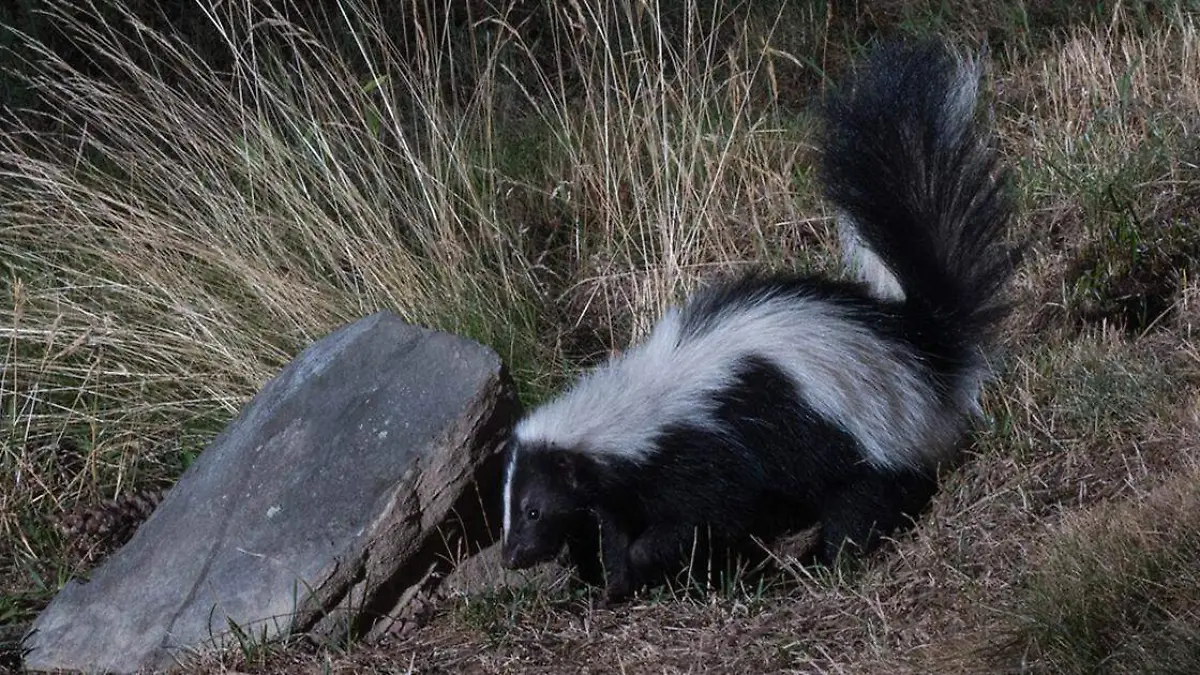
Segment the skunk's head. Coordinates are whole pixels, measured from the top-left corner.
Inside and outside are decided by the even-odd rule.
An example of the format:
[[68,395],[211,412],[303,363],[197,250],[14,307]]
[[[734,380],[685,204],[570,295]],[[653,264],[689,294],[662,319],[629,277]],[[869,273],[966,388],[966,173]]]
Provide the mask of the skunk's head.
[[502,550],[502,562],[506,568],[519,569],[552,559],[561,551],[569,535],[584,523],[588,512],[588,500],[581,481],[589,460],[580,453],[541,446],[526,447],[515,438],[509,443],[504,480],[504,526]]

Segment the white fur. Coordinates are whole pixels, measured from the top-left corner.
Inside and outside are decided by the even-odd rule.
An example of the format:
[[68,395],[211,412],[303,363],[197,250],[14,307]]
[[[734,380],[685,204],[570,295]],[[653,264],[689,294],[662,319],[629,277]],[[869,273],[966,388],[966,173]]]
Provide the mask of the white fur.
[[906,295],[898,279],[875,252],[868,248],[862,240],[852,217],[844,213],[838,213],[837,220],[839,237],[844,263],[857,280],[866,284],[874,297],[883,300],[903,301]]
[[815,299],[789,297],[733,303],[720,310],[710,329],[698,335],[682,335],[681,315],[673,310],[663,317],[647,341],[586,375],[564,394],[536,410],[518,424],[515,433],[521,443],[549,443],[586,452],[641,461],[655,451],[655,436],[664,426],[684,422],[718,430],[712,415],[715,392],[730,384],[739,360],[751,354],[770,360],[790,376],[811,406],[821,415],[847,429],[861,444],[870,463],[881,468],[924,467],[947,456],[964,424],[959,411],[946,409],[934,391],[919,377],[917,358],[903,347],[883,341],[860,322],[843,315],[837,306]]
[[[875,298],[887,301],[903,301],[906,297],[905,291],[895,275],[878,255],[866,245],[860,237],[856,221],[848,214],[839,210],[836,220],[844,265],[849,269],[856,279],[866,284]],[[958,144],[963,135],[969,133],[973,125],[978,96],[978,88],[982,73],[982,58],[959,57],[954,79],[942,102],[937,133],[947,145]]]
[[992,371],[981,348],[973,358],[971,364],[963,369],[956,393],[958,404],[965,413],[976,419],[983,419],[984,413],[981,402],[982,389],[984,385],[992,375]]
[[[840,425],[860,442],[871,465],[890,469],[928,466],[946,458],[963,430],[966,413],[977,411],[979,390],[987,371],[982,359],[959,375],[949,405],[921,378],[919,358],[904,346],[882,340],[863,323],[841,313],[837,306],[814,299],[776,298],[753,302],[736,302],[721,310],[713,328],[699,335],[683,335],[681,316],[676,310],[666,313],[647,341],[585,376],[563,395],[534,411],[517,425],[515,435],[522,444],[546,443],[594,454],[643,461],[656,450],[655,435],[669,424],[684,423],[721,432],[712,414],[714,394],[730,384],[740,359],[752,354],[771,361],[789,375],[808,404],[827,419]],[[907,296],[895,273],[862,241],[853,218],[841,212],[837,221],[846,266],[880,300],[903,300]],[[938,135],[951,145],[971,130],[981,70],[980,60],[963,58],[942,104]],[[506,510],[510,488],[506,479]]]
[[515,461],[515,453],[509,452],[505,465],[503,481],[503,526],[502,537],[504,542],[507,542],[513,518],[512,483]]
[[968,133],[973,124],[978,97],[978,88],[983,72],[982,53],[979,58],[959,57],[955,80],[946,96],[941,118],[946,128],[937,130],[940,135],[957,143],[962,134]]

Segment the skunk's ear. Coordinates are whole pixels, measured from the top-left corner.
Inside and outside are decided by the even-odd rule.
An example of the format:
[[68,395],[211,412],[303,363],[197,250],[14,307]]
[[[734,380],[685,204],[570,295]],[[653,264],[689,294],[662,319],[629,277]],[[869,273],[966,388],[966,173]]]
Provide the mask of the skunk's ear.
[[578,490],[585,485],[590,474],[588,465],[589,460],[583,453],[571,451],[554,452],[554,462],[556,474],[560,477],[571,490]]

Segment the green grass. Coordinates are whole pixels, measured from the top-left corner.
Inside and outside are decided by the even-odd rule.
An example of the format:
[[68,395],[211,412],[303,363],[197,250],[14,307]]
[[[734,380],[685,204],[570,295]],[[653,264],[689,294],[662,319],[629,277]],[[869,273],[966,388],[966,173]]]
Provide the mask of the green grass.
[[468,23],[436,10],[403,31],[358,5],[304,27],[278,19],[260,5],[224,4],[182,37],[157,20],[131,31],[139,5],[111,1],[75,14],[50,1],[38,25],[53,24],[93,60],[87,67],[45,45],[26,45],[22,90],[40,94],[42,116],[15,115],[0,149],[0,624],[26,623],[60,585],[92,564],[58,528],[63,515],[172,481],[263,383],[307,344],[340,325],[380,309],[481,340],[506,359],[526,404],[539,401],[587,365],[643,334],[662,310],[708,278],[751,266],[835,271],[836,241],[814,177],[819,142],[813,108],[825,83],[882,35],[939,33],[967,45],[990,44],[988,105],[1021,196],[1018,234],[1031,240],[999,378],[986,392],[986,422],[929,515],[869,564],[810,576],[787,566],[778,578],[732,574],[714,588],[681,582],[615,610],[595,610],[585,592],[527,585],[460,596],[392,651],[322,653],[255,647],[196,670],[284,672],[308,658],[363,669],[424,655],[489,671],[590,661],[634,670],[697,670],[703,658],[737,671],[957,672],[1002,634],[1027,661],[1002,653],[996,666],[1052,672],[1185,671],[1200,661],[1195,644],[1194,521],[1184,509],[1194,459],[1198,238],[1195,111],[1200,109],[1200,37],[1194,3],[932,2],[641,3],[630,0],[585,0],[474,14]]
[[1200,654],[1200,615],[1193,601],[1200,589],[1200,528],[1196,518],[1199,494],[1195,474],[1185,474],[1134,503],[1108,505],[1069,522],[1058,531],[1046,557],[1024,585],[1022,642],[1029,641],[1037,652],[1034,671],[1064,673],[1127,672],[1185,673],[1194,669]]
[[559,604],[581,599],[578,595],[565,592],[552,596],[547,590],[531,585],[505,587],[459,598],[456,602],[453,611],[455,619],[467,629],[483,636],[487,643],[496,646],[505,645],[513,633],[513,628],[550,604]]

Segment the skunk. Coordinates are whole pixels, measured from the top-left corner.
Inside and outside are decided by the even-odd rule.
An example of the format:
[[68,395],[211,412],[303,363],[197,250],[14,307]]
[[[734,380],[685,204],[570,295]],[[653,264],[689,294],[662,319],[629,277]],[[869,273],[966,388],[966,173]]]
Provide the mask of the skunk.
[[681,307],[667,312],[644,341],[585,375],[569,389],[518,421],[508,445],[503,481],[503,565],[519,569],[554,557],[566,546],[585,580],[606,583],[605,600],[616,601],[687,563],[699,548],[736,547],[820,522],[822,532],[812,556],[817,563],[832,564],[841,551],[866,553],[925,507],[936,490],[938,467],[952,462],[974,415],[999,323],[1008,311],[1002,293],[1018,254],[1003,241],[1012,210],[1007,173],[999,167],[975,108],[981,66],[937,42],[883,45],[871,54],[851,84],[832,93],[826,101],[822,181],[833,205],[850,279],[756,273],[700,291]]

